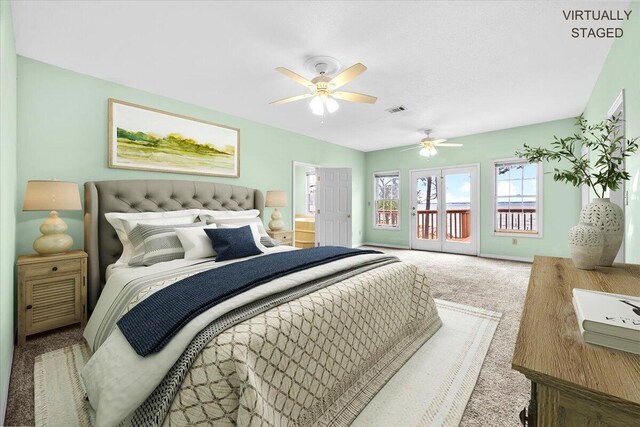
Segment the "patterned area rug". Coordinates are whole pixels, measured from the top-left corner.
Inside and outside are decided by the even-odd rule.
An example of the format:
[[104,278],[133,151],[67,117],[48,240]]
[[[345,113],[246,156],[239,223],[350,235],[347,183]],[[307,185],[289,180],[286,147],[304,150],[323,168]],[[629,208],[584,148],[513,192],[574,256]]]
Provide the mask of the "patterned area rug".
[[[415,426],[458,426],[474,386],[501,315],[494,312],[436,299],[436,304],[443,323],[441,329],[419,349],[379,392],[360,414],[352,425],[357,426],[385,426],[392,425]],[[34,367],[35,407],[36,426],[93,426],[93,413],[83,398],[84,393],[79,378],[79,372],[90,355],[86,346],[78,344],[37,356]]]

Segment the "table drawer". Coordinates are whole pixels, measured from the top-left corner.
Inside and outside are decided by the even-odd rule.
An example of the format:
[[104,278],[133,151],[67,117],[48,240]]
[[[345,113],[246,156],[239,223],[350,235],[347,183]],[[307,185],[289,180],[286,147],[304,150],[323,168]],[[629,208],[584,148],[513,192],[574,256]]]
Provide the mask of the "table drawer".
[[27,269],[25,273],[26,278],[47,277],[51,277],[60,276],[72,273],[80,273],[82,266],[80,260],[70,260],[68,261],[63,261],[47,263],[42,263],[42,265],[34,265]]

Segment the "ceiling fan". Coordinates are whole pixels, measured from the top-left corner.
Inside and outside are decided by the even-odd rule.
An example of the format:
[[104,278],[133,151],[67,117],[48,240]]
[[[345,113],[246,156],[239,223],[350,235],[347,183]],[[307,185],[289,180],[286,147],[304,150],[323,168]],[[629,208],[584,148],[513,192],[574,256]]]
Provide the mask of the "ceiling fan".
[[311,93],[286,98],[271,102],[271,104],[282,104],[309,98],[312,98],[309,105],[313,114],[323,116],[325,111],[332,113],[339,109],[339,105],[336,99],[353,102],[374,104],[378,98],[369,95],[353,92],[335,91],[350,82],[368,69],[363,64],[358,63],[348,68],[334,77],[327,75],[337,71],[340,65],[335,59],[328,57],[316,57],[307,61],[307,67],[314,70],[320,74],[311,80],[308,80],[296,73],[284,67],[278,67],[276,70],[300,84],[308,88]]
[[[420,148],[419,154],[424,157],[430,157],[436,155],[437,151],[436,147],[462,147],[464,144],[456,143],[446,143],[447,139],[434,139],[430,137],[431,129],[422,130],[427,136],[421,140],[417,148]],[[413,150],[416,147],[412,147],[401,151]]]

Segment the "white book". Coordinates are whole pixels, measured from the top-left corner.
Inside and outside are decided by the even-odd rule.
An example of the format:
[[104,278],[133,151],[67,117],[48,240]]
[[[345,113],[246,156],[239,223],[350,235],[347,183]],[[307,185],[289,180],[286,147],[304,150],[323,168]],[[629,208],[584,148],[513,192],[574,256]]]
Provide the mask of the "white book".
[[[611,335],[607,335],[594,332],[585,331],[582,326],[582,322],[578,320],[578,323],[581,335],[584,341],[593,344],[607,347],[640,355],[640,341],[628,340],[623,338],[619,338]],[[578,311],[575,298],[573,298],[573,303],[577,315]]]
[[633,341],[640,342],[640,298],[624,295],[600,292],[574,288],[573,293],[574,305],[581,328],[588,332],[594,332],[599,334],[608,335]]

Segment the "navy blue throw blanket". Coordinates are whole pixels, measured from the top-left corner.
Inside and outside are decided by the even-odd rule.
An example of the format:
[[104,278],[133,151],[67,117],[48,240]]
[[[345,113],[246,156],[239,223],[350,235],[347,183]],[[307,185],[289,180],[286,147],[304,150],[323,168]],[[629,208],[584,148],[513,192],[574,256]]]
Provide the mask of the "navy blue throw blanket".
[[210,308],[230,298],[255,287],[289,274],[344,258],[364,254],[381,253],[377,251],[354,249],[343,247],[325,246],[270,254],[204,271],[179,281],[153,294],[138,304],[121,318],[117,323],[124,336],[139,355],[144,356],[160,351],[178,331],[193,319]]

